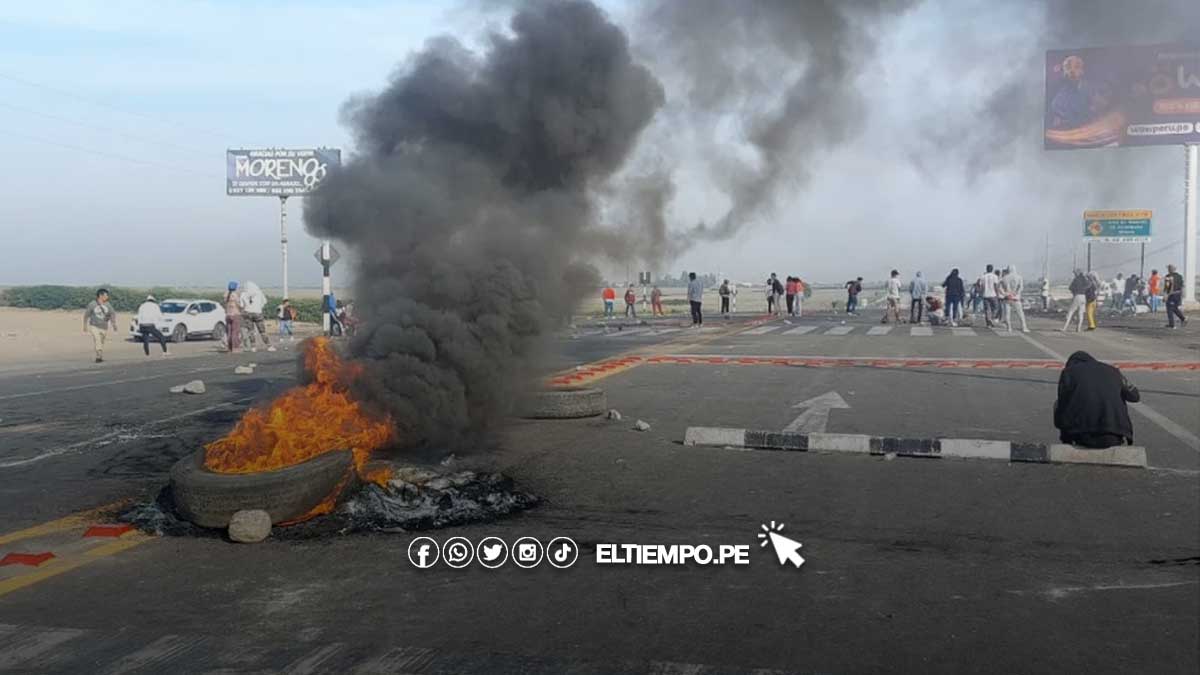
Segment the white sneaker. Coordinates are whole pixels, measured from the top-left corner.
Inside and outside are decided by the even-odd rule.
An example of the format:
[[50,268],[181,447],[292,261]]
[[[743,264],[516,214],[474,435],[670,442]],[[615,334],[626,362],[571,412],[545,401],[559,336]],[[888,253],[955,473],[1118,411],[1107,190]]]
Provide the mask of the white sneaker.
[[276,347],[272,345],[273,346],[269,346],[267,349],[268,352],[273,352],[277,351]]
[[162,356],[163,358],[170,357],[172,353],[168,352],[162,352]]
[[255,346],[256,347],[251,347],[251,352],[257,352],[257,347]]

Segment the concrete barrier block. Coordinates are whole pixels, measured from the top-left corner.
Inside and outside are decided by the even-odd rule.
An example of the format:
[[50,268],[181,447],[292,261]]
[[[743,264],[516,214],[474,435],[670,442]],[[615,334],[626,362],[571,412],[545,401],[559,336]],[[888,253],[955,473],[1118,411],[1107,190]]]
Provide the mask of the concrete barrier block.
[[941,454],[945,456],[971,458],[996,459],[1008,461],[1011,455],[1011,443],[1007,441],[996,441],[977,439],[940,439]]
[[1076,463],[1123,466],[1144,468],[1147,463],[1145,449],[1139,446],[1116,446],[1104,449],[1096,449],[1078,448],[1072,445],[1056,444],[1049,446],[1048,452],[1049,461],[1053,463]]
[[745,447],[745,429],[702,427],[688,427],[685,432],[684,444],[689,446],[702,445],[724,446]]
[[808,437],[808,449],[815,451],[829,451],[850,452],[871,453],[871,436],[866,435],[825,433],[810,433]]

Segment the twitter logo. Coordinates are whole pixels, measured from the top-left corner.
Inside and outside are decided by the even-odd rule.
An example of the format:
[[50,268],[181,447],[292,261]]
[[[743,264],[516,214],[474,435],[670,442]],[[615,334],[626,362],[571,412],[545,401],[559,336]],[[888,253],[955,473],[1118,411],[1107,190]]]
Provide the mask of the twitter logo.
[[501,539],[497,537],[486,537],[478,542],[476,551],[479,562],[485,567],[491,569],[495,569],[500,567],[507,562],[509,553],[507,544]]

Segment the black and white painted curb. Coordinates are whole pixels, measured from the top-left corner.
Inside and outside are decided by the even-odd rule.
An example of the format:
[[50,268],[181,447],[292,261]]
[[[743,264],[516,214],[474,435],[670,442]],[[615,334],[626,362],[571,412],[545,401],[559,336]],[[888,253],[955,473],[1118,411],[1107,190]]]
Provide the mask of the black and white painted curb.
[[687,427],[683,444],[691,446],[715,446],[770,450],[850,452],[877,455],[893,453],[898,456],[935,458],[948,457],[1006,460],[1012,462],[1090,464],[1146,468],[1145,448],[1137,446],[1122,446],[1096,450],[1079,448],[1063,444],[1045,444],[973,439],[915,439],[851,434],[779,432],[717,427]]

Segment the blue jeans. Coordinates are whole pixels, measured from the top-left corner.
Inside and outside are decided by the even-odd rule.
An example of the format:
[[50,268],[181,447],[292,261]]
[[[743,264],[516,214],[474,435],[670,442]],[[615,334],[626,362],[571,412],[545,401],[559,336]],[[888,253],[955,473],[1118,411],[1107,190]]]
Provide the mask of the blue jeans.
[[1151,312],[1158,312],[1161,300],[1161,296],[1155,295],[1151,295],[1149,299],[1149,304]]
[[948,321],[956,321],[962,318],[963,305],[961,298],[947,298],[946,305],[946,317]]
[[293,328],[291,320],[279,320],[279,333],[280,337],[285,335],[290,336],[294,336]]
[[614,301],[610,300],[604,300],[605,309],[604,313],[606,318],[612,318],[614,315]]

